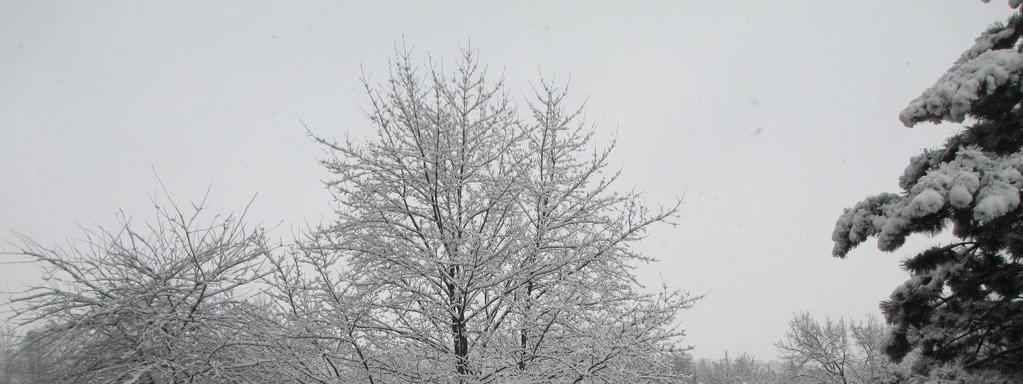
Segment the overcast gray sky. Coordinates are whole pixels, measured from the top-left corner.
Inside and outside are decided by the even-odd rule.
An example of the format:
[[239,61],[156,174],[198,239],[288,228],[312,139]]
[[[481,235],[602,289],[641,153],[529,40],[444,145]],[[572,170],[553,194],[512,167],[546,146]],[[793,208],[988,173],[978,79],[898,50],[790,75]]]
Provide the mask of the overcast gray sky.
[[[360,68],[381,81],[396,43],[405,40],[421,57],[452,58],[462,44],[478,49],[483,62],[508,78],[513,97],[523,98],[539,74],[570,81],[577,102],[588,98],[587,115],[604,137],[618,134],[622,187],[644,191],[650,203],[668,202],[685,192],[679,226],[658,228],[641,248],[663,262],[641,267],[643,280],[710,294],[680,319],[697,357],[718,357],[726,350],[773,359],[791,313],[806,310],[823,316],[863,318],[905,278],[898,260],[933,240],[917,239],[895,254],[882,254],[869,243],[842,260],[830,258],[830,236],[837,214],[869,194],[897,190],[897,179],[910,156],[952,134],[955,127],[924,125],[909,131],[896,118],[906,103],[932,84],[985,27],[1010,15],[1004,0],[988,4],[964,0],[858,1],[469,2],[304,2],[70,2],[4,1],[0,1],[0,239],[11,240],[16,230],[49,245],[80,234],[79,226],[112,225],[118,208],[140,221],[151,216],[151,197],[160,190],[154,169],[177,200],[197,200],[211,183],[214,211],[236,211],[258,192],[249,219],[278,227],[275,235],[286,239],[306,225],[330,219],[328,196],[319,181],[327,176],[316,162],[324,153],[307,138],[301,120],[319,135],[360,138],[371,132],[361,112],[368,102],[359,85]],[[37,276],[26,266],[0,265],[0,289],[14,289]]]

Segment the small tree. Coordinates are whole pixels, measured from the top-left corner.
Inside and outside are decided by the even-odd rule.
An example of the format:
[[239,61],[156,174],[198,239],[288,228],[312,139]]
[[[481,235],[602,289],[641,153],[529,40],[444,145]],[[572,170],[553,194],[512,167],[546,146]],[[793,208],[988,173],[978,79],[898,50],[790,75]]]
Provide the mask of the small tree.
[[808,378],[815,382],[831,384],[848,384],[852,368],[851,343],[846,324],[843,319],[836,322],[828,319],[822,324],[817,321],[808,313],[801,313],[791,320],[785,338],[776,345],[783,353],[783,359],[787,369],[797,377]]
[[799,313],[791,320],[785,338],[776,344],[781,353],[786,375],[789,379],[812,383],[841,384],[865,384],[891,381],[896,378],[897,369],[880,352],[885,331],[884,326],[875,317],[869,317],[866,321],[859,323],[828,319],[820,322],[808,313]]
[[[958,241],[921,252],[904,263],[912,278],[892,293],[890,299],[881,305],[887,320],[894,328],[884,347],[890,357],[900,360],[912,351],[919,353],[915,373],[942,381],[960,376],[976,383],[1000,375],[1005,380],[1023,381],[1023,225],[1023,209],[1020,204],[1020,189],[1023,184],[1023,112],[1018,105],[1023,97],[1023,57],[1019,40],[1023,32],[1019,14],[1013,14],[1005,24],[996,24],[981,35],[937,83],[912,102],[899,116],[907,127],[923,122],[961,122],[970,117],[962,132],[950,138],[943,147],[927,150],[912,159],[899,181],[902,194],[887,193],[867,198],[840,216],[833,234],[835,256],[844,257],[849,250],[874,235],[881,250],[892,251],[901,247],[909,234],[939,232],[949,224]],[[1020,1],[1012,0],[1009,5],[1018,9]]]
[[[452,74],[433,67],[425,73],[418,71],[406,52],[395,59],[390,79],[379,87],[366,83],[371,102],[369,116],[378,133],[376,139],[361,145],[319,139],[335,156],[323,163],[337,178],[329,184],[337,205],[338,222],[315,233],[301,257],[313,275],[302,281],[301,267],[281,268],[280,294],[296,312],[311,311],[329,323],[316,343],[338,346],[319,371],[342,377],[345,365],[366,382],[659,382],[673,380],[666,352],[683,350],[676,345],[675,314],[692,301],[680,292],[644,293],[635,281],[631,263],[649,260],[629,247],[643,236],[649,226],[672,217],[675,209],[651,210],[639,203],[636,195],[615,192],[610,188],[617,175],[604,173],[610,149],[600,150],[587,159],[581,155],[591,146],[592,131],[579,121],[580,110],[565,108],[565,92],[543,82],[529,106],[530,118],[523,119],[506,95],[502,81],[490,82],[472,52],[466,51]],[[320,304],[304,305],[298,297],[304,293]]]
[[239,218],[216,216],[207,222],[201,217],[204,205],[200,204],[187,213],[171,203],[169,208],[159,210],[157,221],[138,227],[122,217],[122,226],[116,231],[98,230],[87,232],[83,240],[70,243],[66,249],[47,248],[25,238],[19,254],[45,268],[44,282],[25,291],[13,299],[14,319],[31,330],[19,348],[21,352],[59,357],[46,382],[203,383],[260,382],[266,378],[257,373],[265,340],[259,331],[269,328],[260,323],[269,320],[260,309],[247,300],[245,287],[265,275],[261,261],[269,253],[262,230],[246,228]]
[[743,353],[731,359],[726,351],[725,356],[718,360],[710,361],[702,360],[696,366],[696,383],[701,384],[779,384],[783,383],[781,376],[768,367],[758,362],[752,356]]

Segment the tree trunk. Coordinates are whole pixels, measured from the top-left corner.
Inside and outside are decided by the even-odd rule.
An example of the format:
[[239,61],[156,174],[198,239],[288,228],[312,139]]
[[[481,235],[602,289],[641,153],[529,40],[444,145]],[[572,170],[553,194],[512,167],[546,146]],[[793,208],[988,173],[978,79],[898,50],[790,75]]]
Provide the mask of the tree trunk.
[[457,273],[456,268],[452,267],[448,272],[451,281],[447,283],[448,296],[453,308],[451,319],[451,328],[453,344],[453,349],[456,361],[456,372],[458,376],[457,383],[465,383],[471,371],[468,362],[468,338],[466,332],[466,323],[464,315],[464,307],[453,281]]

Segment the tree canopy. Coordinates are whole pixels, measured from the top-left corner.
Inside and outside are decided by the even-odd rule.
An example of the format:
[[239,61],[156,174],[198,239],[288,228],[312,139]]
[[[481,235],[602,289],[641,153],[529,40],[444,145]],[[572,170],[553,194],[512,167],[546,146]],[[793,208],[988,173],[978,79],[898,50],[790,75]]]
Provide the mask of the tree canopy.
[[[470,382],[660,382],[673,379],[673,373],[655,366],[667,367],[684,348],[676,344],[681,332],[675,328],[675,315],[693,300],[679,291],[647,292],[638,284],[632,270],[634,263],[653,260],[633,250],[631,245],[644,237],[649,226],[671,219],[676,208],[650,209],[641,203],[637,194],[617,192],[612,186],[618,175],[606,169],[612,147],[595,148],[592,127],[583,122],[581,108],[568,108],[566,91],[542,80],[535,88],[532,101],[519,108],[507,95],[503,80],[492,80],[473,52],[466,50],[451,73],[435,67],[421,70],[404,51],[393,61],[390,79],[381,84],[365,84],[372,103],[368,115],[378,135],[362,144],[319,138],[333,156],[323,163],[336,178],[329,183],[337,208],[337,221],[319,229],[305,246],[305,259],[323,273],[322,281],[342,281],[348,295],[364,309],[346,325],[365,378],[387,383],[413,376],[416,380]],[[336,284],[319,287],[333,297],[342,297]]]

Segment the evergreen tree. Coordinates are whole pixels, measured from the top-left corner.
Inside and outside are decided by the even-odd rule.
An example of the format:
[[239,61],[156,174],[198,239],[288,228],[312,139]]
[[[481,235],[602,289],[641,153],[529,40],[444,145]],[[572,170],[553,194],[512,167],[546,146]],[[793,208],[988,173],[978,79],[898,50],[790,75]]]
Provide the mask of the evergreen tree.
[[869,197],[840,215],[833,234],[835,257],[845,257],[849,250],[870,237],[877,237],[879,249],[890,252],[901,247],[909,234],[939,232],[950,224],[957,241],[926,250],[903,262],[911,278],[893,292],[881,307],[892,330],[885,343],[886,354],[899,361],[911,353],[919,358],[914,362],[914,380],[925,382],[1022,382],[1023,373],[1023,208],[1020,204],[1020,189],[1023,184],[1023,112],[1019,105],[1023,96],[1023,62],[1019,0],[1008,1],[1016,12],[1003,24],[997,24],[987,29],[934,85],[909,104],[899,117],[908,128],[923,122],[966,122],[961,132],[948,139],[944,146],[915,155],[899,180],[902,193],[886,193]]

